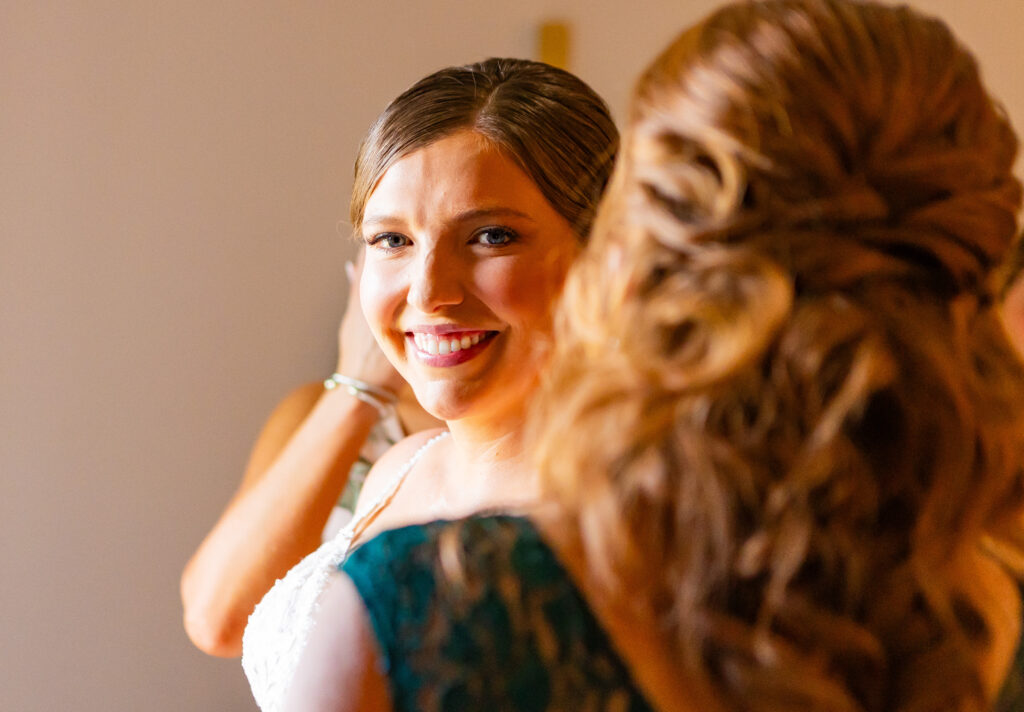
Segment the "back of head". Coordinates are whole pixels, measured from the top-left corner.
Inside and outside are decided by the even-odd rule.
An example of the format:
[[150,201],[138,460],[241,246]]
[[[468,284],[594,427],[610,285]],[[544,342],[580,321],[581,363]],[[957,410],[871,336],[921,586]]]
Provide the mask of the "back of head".
[[575,75],[543,63],[528,60],[495,58],[474,64],[443,69],[423,78],[392,101],[371,128],[363,142],[356,161],[350,218],[357,232],[360,226],[365,203],[382,175],[397,160],[459,130],[470,129],[479,132],[505,151],[531,178],[551,205],[569,222],[581,239],[588,234],[596,206],[610,173],[618,145],[618,134],[605,102]]
[[1021,187],[1011,173],[1017,140],[981,84],[974,61],[943,24],[904,8],[840,0],[768,0],[727,6],[675,41],[639,79],[622,153],[590,245],[567,285],[557,354],[540,417],[540,453],[546,481],[576,519],[593,573],[635,601],[634,612],[662,630],[682,663],[704,673],[735,709],[905,710],[978,709],[991,695],[995,681],[986,661],[997,607],[963,572],[984,545],[1008,559],[1020,538],[1024,447],[1024,374],[1007,343],[994,306],[995,270],[1015,234]]

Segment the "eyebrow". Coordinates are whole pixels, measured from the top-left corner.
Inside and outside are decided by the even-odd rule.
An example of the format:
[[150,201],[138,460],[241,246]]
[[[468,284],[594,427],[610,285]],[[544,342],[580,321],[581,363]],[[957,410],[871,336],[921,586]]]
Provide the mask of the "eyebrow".
[[[464,222],[486,218],[516,217],[533,223],[537,222],[533,217],[516,209],[505,207],[474,208],[454,215],[454,222]],[[362,224],[393,223],[403,222],[401,217],[384,214],[371,214],[363,218]]]

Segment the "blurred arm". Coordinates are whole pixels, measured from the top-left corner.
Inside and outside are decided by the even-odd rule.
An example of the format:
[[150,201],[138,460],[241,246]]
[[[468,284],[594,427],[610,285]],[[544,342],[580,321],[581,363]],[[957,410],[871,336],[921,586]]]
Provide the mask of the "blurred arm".
[[223,514],[185,567],[181,582],[185,630],[195,645],[211,655],[236,656],[241,653],[241,639],[249,614],[273,583],[319,545],[322,529],[378,416],[373,407],[354,398],[343,389],[325,392],[319,383],[299,387],[276,407],[254,445],[241,485]]

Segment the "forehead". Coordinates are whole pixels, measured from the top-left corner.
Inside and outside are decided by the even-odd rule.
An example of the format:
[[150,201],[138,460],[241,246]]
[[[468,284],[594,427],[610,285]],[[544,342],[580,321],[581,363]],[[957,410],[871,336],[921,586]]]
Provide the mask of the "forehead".
[[403,157],[387,169],[370,194],[365,206],[363,224],[396,219],[427,223],[472,210],[502,208],[524,213],[539,221],[562,218],[553,209],[527,174],[495,144],[477,132],[464,130],[438,140]]

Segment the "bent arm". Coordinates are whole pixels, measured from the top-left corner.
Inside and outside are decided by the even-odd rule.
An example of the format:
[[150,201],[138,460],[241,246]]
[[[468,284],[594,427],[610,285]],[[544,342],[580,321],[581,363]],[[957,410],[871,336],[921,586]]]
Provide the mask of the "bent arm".
[[242,635],[249,615],[268,589],[294,565],[318,546],[324,525],[378,416],[374,408],[340,389],[324,392],[320,384],[308,384],[289,395],[272,413],[253,448],[242,484],[222,515],[184,569],[181,582],[185,629],[194,644],[208,654],[227,657],[240,655]]

